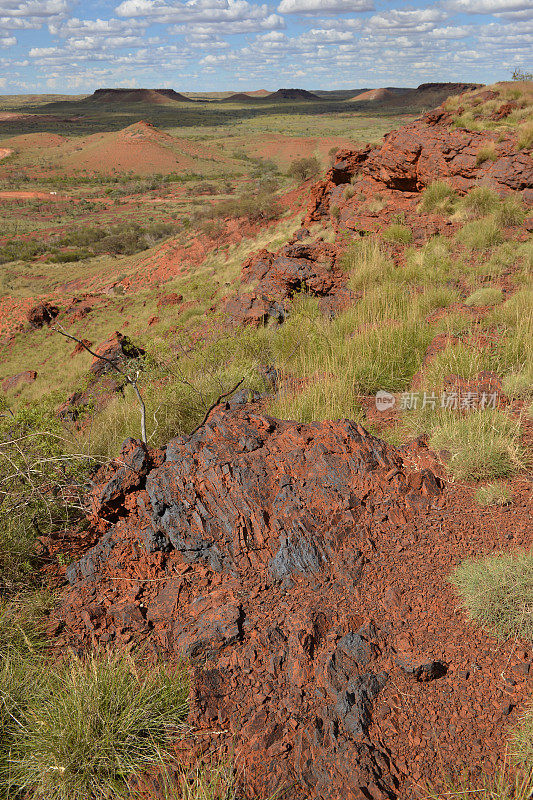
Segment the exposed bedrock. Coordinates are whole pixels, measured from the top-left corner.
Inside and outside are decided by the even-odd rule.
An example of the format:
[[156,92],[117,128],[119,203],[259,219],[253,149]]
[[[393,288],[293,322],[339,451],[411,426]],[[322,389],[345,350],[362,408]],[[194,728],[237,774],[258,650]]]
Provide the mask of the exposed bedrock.
[[[217,731],[216,746],[226,745],[247,775],[249,796],[268,797],[273,791],[287,789],[291,799],[397,798],[398,774],[385,745],[368,736],[374,702],[389,679],[390,633],[358,610],[358,593],[364,592],[365,566],[373,557],[376,531],[394,538],[405,523],[422,517],[442,499],[442,484],[430,470],[410,471],[399,452],[351,421],[299,424],[241,410],[218,409],[195,435],[171,439],[164,451],[151,451],[139,442],[128,439],[118,460],[101,471],[91,499],[90,519],[101,540],[67,571],[73,589],[64,604],[64,620],[81,640],[109,642],[135,636],[150,639],[155,646],[185,654],[192,660],[191,721],[200,730]],[[436,680],[442,674],[426,656],[420,663],[406,665],[416,680]]]
[[[500,139],[497,133],[470,131],[451,127],[449,115],[440,108],[386,135],[381,145],[368,145],[358,150],[343,149],[338,151],[335,162],[324,180],[315,185],[314,196],[306,216],[307,223],[321,219],[329,212],[330,198],[336,187],[356,181],[371,183],[374,193],[384,189],[410,192],[420,192],[435,180],[444,180],[463,194],[478,185],[486,185],[503,194],[513,191],[531,190],[533,183],[533,163],[530,150],[518,149],[515,136],[509,133]],[[494,149],[494,156],[485,160],[479,159],[480,150],[488,146]]]

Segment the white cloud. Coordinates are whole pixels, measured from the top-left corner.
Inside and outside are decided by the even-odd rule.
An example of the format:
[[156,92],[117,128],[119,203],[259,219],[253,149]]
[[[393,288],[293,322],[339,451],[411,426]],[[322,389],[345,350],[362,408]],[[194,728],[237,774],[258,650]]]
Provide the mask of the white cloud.
[[71,3],[67,0],[22,0],[22,3],[17,0],[0,0],[0,15],[8,17],[39,17],[44,18],[66,14],[69,10]]
[[470,14],[504,14],[520,12],[532,12],[532,5],[530,0],[449,0],[446,5],[450,10]]
[[346,13],[362,12],[375,10],[373,0],[281,0],[277,10],[281,13],[290,14],[294,13],[299,14]]
[[444,11],[434,8],[421,9],[402,11],[404,10],[394,9],[372,16],[368,21],[368,28],[380,31],[394,32],[405,31],[425,32],[433,29],[439,23],[447,19],[448,15]]
[[13,46],[17,44],[17,39],[13,36],[8,36],[6,37],[0,37],[0,47],[5,48],[7,48]]
[[65,38],[70,38],[74,36],[93,35],[99,36],[120,35],[132,35],[146,28],[147,23],[143,21],[118,19],[105,19],[84,20],[74,17],[60,23],[54,22],[50,22],[48,26],[50,33]]
[[284,29],[286,25],[284,18],[276,14],[270,14],[264,18],[254,19],[231,20],[226,21],[222,20],[215,22],[192,22],[185,25],[174,25],[169,28],[169,34],[174,35],[184,34],[191,36],[206,34],[213,35],[232,35],[257,32],[264,30],[277,30]]

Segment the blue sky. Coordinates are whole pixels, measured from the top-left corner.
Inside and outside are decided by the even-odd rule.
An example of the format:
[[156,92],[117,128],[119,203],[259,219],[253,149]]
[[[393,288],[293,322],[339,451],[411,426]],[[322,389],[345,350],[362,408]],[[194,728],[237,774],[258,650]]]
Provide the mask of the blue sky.
[[189,91],[291,87],[316,88],[352,88],[390,85],[411,86],[430,81],[470,81],[486,83],[509,78],[514,66],[530,69],[533,46],[533,0],[439,0],[431,3],[397,0],[275,0],[271,3],[249,0],[75,0],[0,0],[0,93],[85,93],[103,86],[169,87]]

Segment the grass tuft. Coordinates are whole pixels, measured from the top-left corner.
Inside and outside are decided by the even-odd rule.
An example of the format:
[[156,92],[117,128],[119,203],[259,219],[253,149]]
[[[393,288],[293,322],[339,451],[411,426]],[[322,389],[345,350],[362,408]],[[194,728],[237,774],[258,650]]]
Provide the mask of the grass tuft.
[[506,505],[510,502],[512,495],[511,490],[502,482],[497,481],[495,482],[486,484],[478,487],[474,495],[477,502],[482,506],[495,505]]
[[503,296],[501,289],[494,287],[488,287],[484,288],[480,288],[467,297],[465,301],[465,305],[474,307],[479,306],[494,306],[502,302]]
[[[533,556],[531,552],[524,551],[511,554],[505,553],[465,561],[456,567],[451,576],[451,580],[470,616],[498,636],[502,638],[517,636],[530,640],[533,636]],[[530,745],[530,756],[533,757],[533,750]]]
[[168,752],[171,734],[183,728],[187,710],[187,685],[183,668],[175,671],[161,667],[152,669],[141,677],[131,657],[119,654],[94,654],[84,659],[73,656],[55,667],[14,654],[3,662],[0,678],[0,692],[7,701],[10,717],[1,719],[4,746],[0,763],[0,783],[11,797],[29,793],[52,800],[83,800],[125,796],[129,778],[160,762],[161,755]]
[[428,185],[422,195],[422,199],[420,205],[420,210],[426,213],[432,212],[445,213],[450,213],[453,209],[455,201],[457,197],[455,190],[448,184],[444,181],[436,181]]
[[413,234],[411,229],[405,225],[398,223],[393,223],[385,228],[382,233],[382,238],[386,241],[402,244],[410,244],[413,240]]

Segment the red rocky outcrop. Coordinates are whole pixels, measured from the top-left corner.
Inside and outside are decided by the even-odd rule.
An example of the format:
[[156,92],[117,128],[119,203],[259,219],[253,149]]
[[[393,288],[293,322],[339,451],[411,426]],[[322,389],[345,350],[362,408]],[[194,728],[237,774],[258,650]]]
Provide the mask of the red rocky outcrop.
[[[130,338],[115,330],[111,336],[97,347],[88,374],[87,386],[72,393],[58,409],[58,413],[61,418],[72,421],[76,421],[88,406],[105,407],[114,393],[123,389],[124,379],[115,368],[122,370],[129,360],[137,358],[143,355],[145,351],[133,343]],[[78,342],[71,356],[75,355],[84,351],[85,347]],[[88,340],[82,340],[89,346]]]
[[27,318],[29,323],[32,328],[37,329],[42,328],[45,324],[50,325],[53,320],[59,315],[59,308],[48,303],[41,303],[28,311]]
[[288,310],[288,303],[296,292],[304,291],[320,298],[323,309],[337,307],[350,296],[346,288],[347,276],[337,265],[337,250],[335,246],[319,241],[308,244],[297,240],[309,233],[304,230],[298,233],[293,241],[274,253],[264,250],[254,254],[244,263],[241,275],[241,281],[245,289],[247,284],[255,287],[226,302],[226,313],[233,321],[246,322],[257,325],[266,323],[270,318],[282,322]]
[[[442,485],[430,470],[411,471],[396,450],[349,421],[297,424],[238,409],[214,411],[206,425],[193,435],[172,439],[164,451],[151,451],[133,439],[126,442],[120,459],[100,472],[91,500],[91,522],[102,533],[99,543],[67,571],[73,589],[62,608],[67,628],[95,643],[149,637],[154,645],[188,655],[192,662],[191,721],[198,728],[218,732],[216,748],[225,744],[248,775],[250,796],[261,797],[289,787],[292,800],[397,798],[398,773],[383,743],[369,736],[374,702],[388,682],[391,659],[389,633],[358,612],[357,596],[365,590],[365,565],[372,559],[378,530],[393,543],[398,529],[409,520],[421,519],[432,505],[440,503]],[[438,680],[446,671],[446,664],[425,655],[401,666],[416,681]]]
[[[368,145],[358,150],[340,150],[325,180],[316,185],[313,199],[306,217],[307,223],[321,219],[329,212],[330,207],[342,194],[336,189],[355,180],[355,187],[359,183],[374,193],[384,189],[419,193],[433,181],[444,180],[462,193],[482,183],[502,193],[530,189],[533,185],[533,163],[530,151],[517,149],[516,138],[509,133],[500,141],[496,133],[470,131],[450,127],[448,114],[440,108],[407,125],[386,135],[381,146]],[[478,163],[478,152],[488,145],[494,147],[497,157]]]

